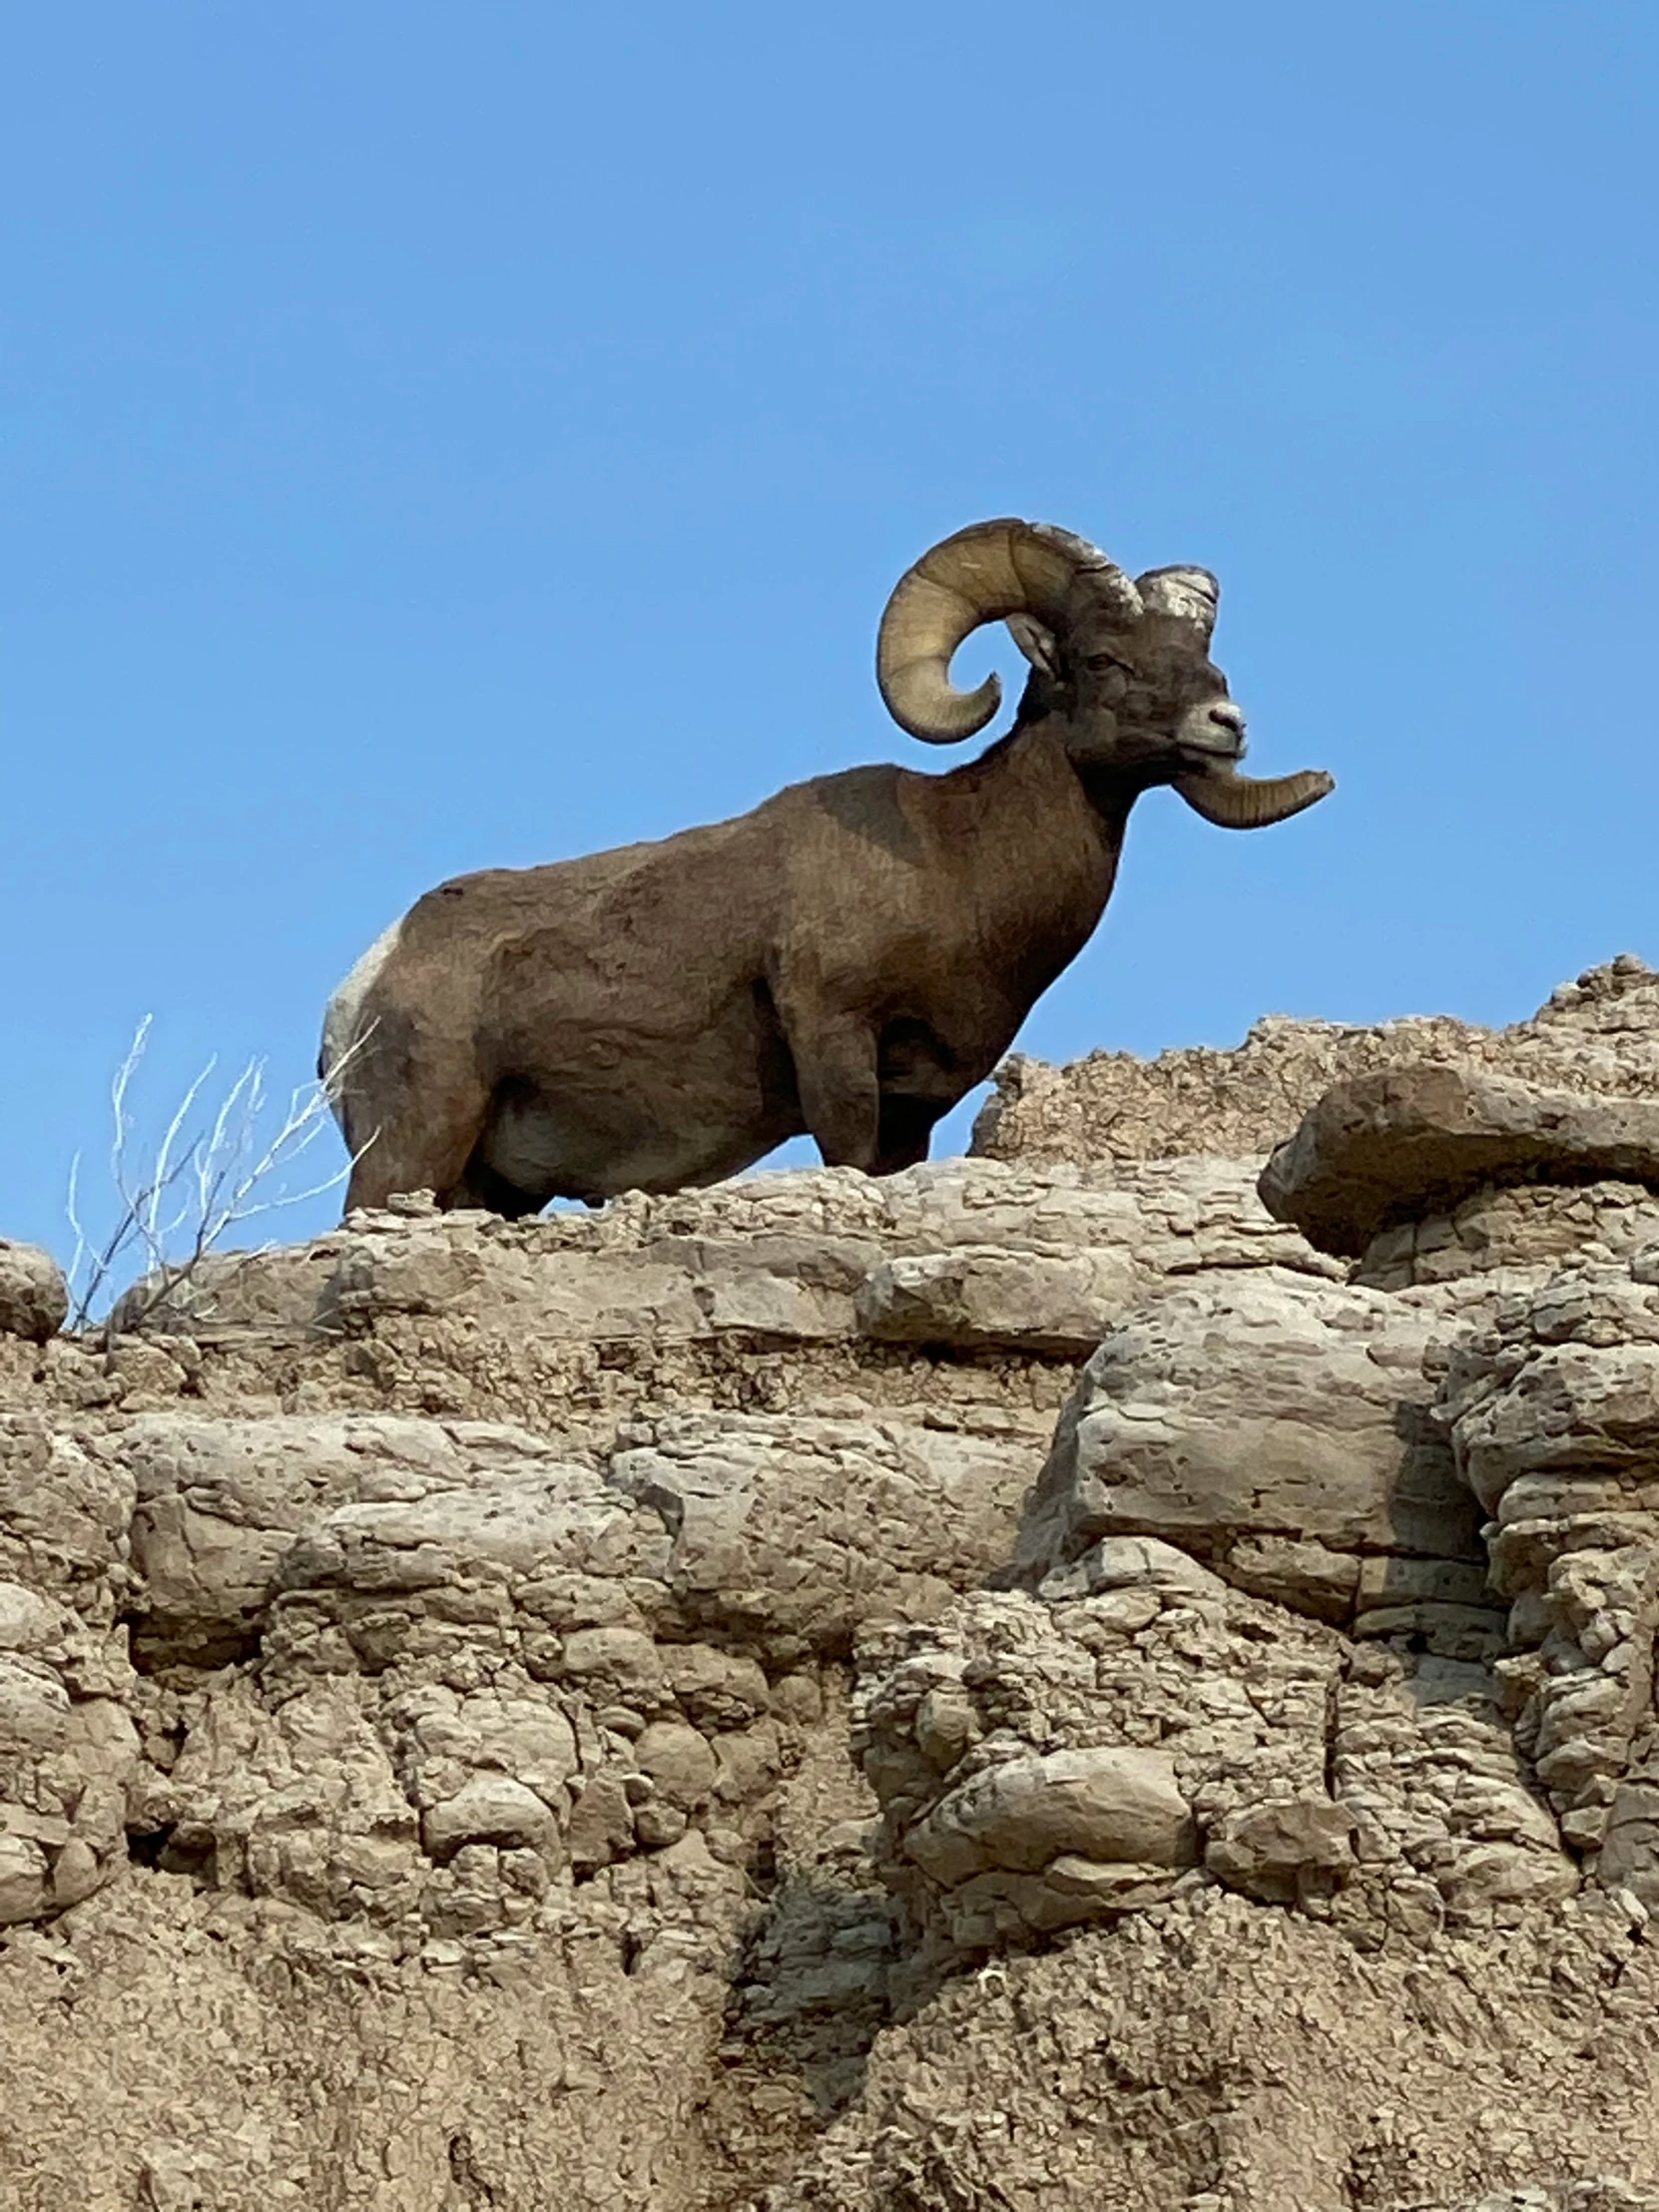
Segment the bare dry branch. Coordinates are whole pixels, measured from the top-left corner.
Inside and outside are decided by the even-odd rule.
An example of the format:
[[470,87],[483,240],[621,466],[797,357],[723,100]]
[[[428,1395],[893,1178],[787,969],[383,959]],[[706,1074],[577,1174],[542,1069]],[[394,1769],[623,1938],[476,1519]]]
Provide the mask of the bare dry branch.
[[66,1211],[76,1241],[70,1271],[73,1302],[71,1328],[84,1331],[128,1264],[137,1258],[143,1270],[137,1305],[128,1302],[124,1326],[141,1320],[196,1274],[204,1260],[231,1232],[252,1219],[321,1196],[347,1179],[356,1159],[298,1191],[287,1187],[285,1177],[331,1123],[330,1100],[345,1064],[362,1048],[367,1032],[335,1064],[326,1080],[294,1088],[274,1135],[262,1133],[269,1102],[263,1058],[249,1060],[215,1107],[196,1120],[219,1060],[214,1056],[189,1085],[147,1164],[137,1157],[132,1097],[154,1021],[145,1015],[112,1081],[110,1174],[118,1216],[105,1241],[96,1245],[84,1226],[80,1155],[72,1163]]

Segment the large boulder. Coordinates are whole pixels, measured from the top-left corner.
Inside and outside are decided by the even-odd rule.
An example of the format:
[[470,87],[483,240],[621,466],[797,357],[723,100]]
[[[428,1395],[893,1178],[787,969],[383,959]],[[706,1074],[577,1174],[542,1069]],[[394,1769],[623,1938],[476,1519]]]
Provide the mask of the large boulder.
[[47,1252],[35,1246],[0,1238],[0,1335],[13,1335],[35,1343],[44,1343],[61,1329],[69,1313],[70,1298],[64,1272]]
[[1306,1115],[1295,1134],[1273,1152],[1257,1188],[1270,1214],[1301,1229],[1322,1250],[1359,1257],[1379,1234],[1398,1223],[1446,1212],[1483,1186],[1516,1183],[1576,1184],[1617,1179],[1659,1189],[1659,1102],[1541,1089],[1511,1078],[1442,1065],[1384,1070],[1336,1086]]
[[[1102,1538],[1141,1534],[1174,1538],[1238,1584],[1333,1621],[1424,1601],[1448,1607],[1442,1627],[1478,1610],[1485,1572],[1477,1512],[1427,1411],[1434,1392],[1422,1364],[1438,1320],[1433,1308],[1273,1269],[1178,1284],[1125,1316],[1085,1366],[1029,1504],[1016,1557],[1020,1578],[1032,1587],[1081,1558]],[[1490,1632],[1492,1616],[1481,1614],[1464,1625]]]

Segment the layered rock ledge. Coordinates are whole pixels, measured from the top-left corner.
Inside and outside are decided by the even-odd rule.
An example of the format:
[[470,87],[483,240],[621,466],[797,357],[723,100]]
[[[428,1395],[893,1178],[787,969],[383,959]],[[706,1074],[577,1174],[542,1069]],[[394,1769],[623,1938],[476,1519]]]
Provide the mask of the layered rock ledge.
[[973,1150],[985,1156],[1023,1161],[1129,1161],[1202,1153],[1242,1156],[1269,1152],[1335,1085],[1377,1072],[1423,1065],[1450,1066],[1517,1078],[1545,1087],[1630,1099],[1659,1099],[1659,973],[1628,952],[1558,988],[1532,1017],[1498,1030],[1444,1016],[1413,1016],[1370,1026],[1268,1015],[1237,1048],[1187,1047],[1145,1061],[1130,1053],[1099,1051],[1059,1068],[1015,1054],[1004,1064],[975,1128]]
[[[0,1247],[0,2198],[24,2212],[590,2206],[697,2212],[1039,2212],[1076,2203],[1203,2212],[1622,2212],[1659,2202],[1659,1799],[1652,1648],[1659,1619],[1659,1210],[1640,1158],[1584,1150],[1573,1131],[1657,1110],[1659,1014],[1646,970],[1624,962],[1428,1083],[1484,1145],[1478,1174],[1451,1176],[1397,1115],[1366,1174],[1332,1164],[1355,1097],[1423,1098],[1420,1076],[1309,1058],[1331,1081],[1272,1120],[1261,1038],[1207,1068],[1193,1106],[1253,1135],[1235,1151],[949,1161],[880,1182],[819,1170],[513,1226],[407,1199],[299,1249],[218,1260],[104,1342],[55,1336],[50,1267]],[[1125,1082],[1168,1105],[1184,1086],[1162,1062]]]

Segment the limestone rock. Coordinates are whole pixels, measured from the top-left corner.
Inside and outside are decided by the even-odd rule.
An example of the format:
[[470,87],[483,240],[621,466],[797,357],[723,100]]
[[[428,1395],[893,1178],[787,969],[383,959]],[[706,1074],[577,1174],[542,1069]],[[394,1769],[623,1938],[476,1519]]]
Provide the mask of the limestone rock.
[[1549,2183],[1538,2183],[1462,2201],[1456,2205],[1425,2206],[1422,2212],[1652,2212],[1659,2203],[1659,2191],[1632,2188],[1610,2175]]
[[1172,1573],[1164,1545],[1127,1541],[1099,1593],[1040,1602],[1016,1595],[963,1599],[936,1627],[869,1631],[860,1646],[860,1689],[852,1739],[885,1816],[886,1877],[943,1946],[973,1950],[1140,1908],[1173,1894],[1201,1854],[1200,1828],[1240,1804],[1319,1784],[1331,1661],[1314,1629],[1256,1646],[1254,1691],[1226,1670],[1230,1609],[1252,1607],[1200,1569]]
[[664,1576],[686,1619],[750,1650],[773,1666],[792,1664],[805,1653],[844,1655],[861,1625],[882,1618],[928,1619],[957,1591],[972,1587],[1007,1558],[1032,1469],[1024,1443],[889,1422],[697,1415],[661,1422],[652,1440],[618,1452],[610,1470],[616,1488],[658,1513],[675,1534]]
[[1323,1251],[1357,1256],[1392,1224],[1442,1213],[1485,1185],[1530,1181],[1564,1184],[1610,1180],[1659,1187],[1659,1101],[1607,1098],[1540,1089],[1510,1078],[1446,1067],[1422,1066],[1381,1071],[1335,1087],[1308,1113],[1294,1135],[1273,1153],[1258,1187],[1274,1218],[1294,1223]]
[[1209,1152],[1237,1157],[1265,1153],[1292,1135],[1298,1123],[1333,1086],[1385,1069],[1442,1064],[1524,1080],[1539,1086],[1649,1100],[1659,1098],[1659,975],[1633,954],[1623,954],[1558,989],[1533,1017],[1496,1031],[1445,1016],[1413,1017],[1371,1026],[1270,1016],[1258,1022],[1238,1048],[1182,1047],[1145,1061],[1129,1053],[1098,1051],[1060,1069],[1015,1054],[997,1072],[993,1092],[972,1133],[974,1154],[1027,1167],[1065,1163],[1135,1162]]
[[[1581,1877],[1513,1739],[1499,1679],[1482,1661],[1345,1643],[1330,1631],[1234,1590],[1160,1541],[1119,1537],[1097,1545],[1091,1575],[1072,1567],[1046,1582],[1040,1599],[980,1596],[958,1601],[934,1627],[870,1631],[863,1640],[853,1740],[884,1815],[885,1877],[916,1914],[938,1955],[1025,1942],[1047,1931],[1134,1910],[1177,1893],[1194,1836],[1209,1875],[1255,1898],[1338,1915],[1355,1929],[1510,1926],[1518,1915],[1572,1897]],[[1108,1751],[1153,1750],[1193,1825],[1106,1848],[1066,1829],[1067,1796],[1041,1804],[1049,1763],[1075,1753],[1082,1772]],[[1067,1867],[1061,1906],[1048,1855],[1109,1867],[1115,1858],[1132,1872],[1081,1880]]]
[[138,1772],[140,1744],[130,1711],[135,1687],[120,1634],[90,1627],[73,1609],[23,1584],[0,1579],[0,1927],[40,1919],[80,1903],[125,1864],[128,1797]]
[[[1266,1027],[1246,1051],[1056,1075],[1049,1102],[1118,1114],[1095,1158],[942,1162],[882,1181],[818,1169],[511,1225],[405,1198],[297,1251],[220,1258],[110,1345],[0,1338],[0,2165],[21,2207],[650,2205],[658,2212],[1099,2203],[1158,2212],[1391,2212],[1399,2205],[1624,2212],[1658,2179],[1655,1678],[1659,1201],[1630,1180],[1485,1189],[1374,1241],[1359,1280],[1260,1204],[1257,1154],[1334,1081],[1418,1046],[1559,1089],[1659,1097],[1659,980],[1628,964],[1586,978],[1522,1035]],[[1233,1157],[1113,1157],[1223,1141]]]
[[209,1252],[180,1280],[169,1284],[155,1277],[143,1278],[117,1298],[109,1319],[110,1333],[116,1337],[144,1332],[183,1336],[233,1337],[248,1333],[265,1345],[303,1338],[316,1323],[318,1308],[351,1240],[337,1230],[300,1245],[244,1251]]
[[426,1813],[422,1822],[423,1841],[430,1855],[440,1863],[451,1858],[463,1844],[484,1844],[506,1850],[518,1848],[534,1851],[547,1847],[555,1827],[554,1817],[544,1801],[522,1783],[508,1776],[478,1775]]
[[256,1642],[276,1592],[342,1583],[387,1594],[438,1587],[486,1560],[493,1571],[520,1573],[638,1542],[665,1551],[660,1526],[637,1531],[628,1507],[592,1470],[571,1467],[544,1440],[507,1426],[365,1416],[278,1416],[240,1420],[159,1414],[139,1416],[123,1440],[120,1453],[137,1486],[132,1555],[145,1592],[140,1638],[149,1653],[211,1666],[245,1654]]
[[103,1439],[30,1410],[0,1413],[0,1573],[40,1593],[61,1597],[91,1622],[108,1626],[116,1617],[116,1584],[124,1579],[135,1499],[134,1477]]
[[1352,1842],[1357,1817],[1346,1808],[1322,1796],[1271,1801],[1249,1807],[1222,1825],[1209,1841],[1204,1858],[1207,1868],[1230,1887],[1267,1902],[1303,1903],[1341,1888],[1356,1870]]
[[1129,1294],[1172,1272],[1279,1265],[1327,1276],[1338,1272],[1292,1228],[1272,1221],[1254,1192],[1256,1162],[1212,1158],[1150,1163],[1133,1175],[1067,1166],[1035,1172],[990,1162],[938,1162],[873,1182],[844,1169],[762,1176],[666,1198],[625,1197],[594,1216],[559,1214],[523,1223],[419,1208],[355,1217],[342,1229],[297,1250],[211,1256],[185,1286],[141,1288],[117,1311],[116,1324],[226,1345],[365,1340],[448,1349],[474,1367],[483,1352],[520,1366],[531,1343],[545,1365],[555,1347],[721,1345],[758,1339],[801,1350],[873,1340],[1080,1357]]
[[69,1313],[69,1293],[63,1272],[49,1254],[35,1246],[0,1238],[0,1335],[8,1334],[42,1344],[61,1329]]
[[[873,2046],[860,2095],[807,2146],[790,2174],[750,2200],[768,2212],[867,2212],[894,2205],[1126,2206],[1156,2212],[1653,2212],[1659,2185],[1648,2125],[1655,2076],[1643,2029],[1659,1985],[1650,1944],[1561,1909],[1489,1941],[1396,1938],[1376,1953],[1358,1954],[1340,1925],[1210,1888],[1073,1934],[1063,1943],[957,1976]],[[1597,1973],[1618,1973],[1637,1990],[1611,2005],[1593,1989]],[[1558,1971],[1556,2006],[1525,1993]]]
[[1151,1536],[1103,1536],[1071,1564],[1053,1569],[1041,1582],[1038,1594],[1051,1605],[1086,1596],[1137,1589],[1162,1599],[1181,1594],[1217,1602],[1226,1594],[1222,1580],[1176,1546]]
[[1094,1862],[1138,1862],[1171,1869],[1191,1864],[1196,1855],[1191,1811],[1176,1788],[1168,1755],[1132,1746],[1101,1746],[1014,1757],[970,1775],[906,1832],[902,1849],[936,1882],[950,1886],[994,1866],[1034,1874],[1063,1854]]
[[1239,1587],[1317,1619],[1349,1624],[1357,1613],[1366,1561],[1358,1551],[1286,1534],[1268,1532],[1241,1536],[1231,1543],[1225,1555],[1228,1576]]
[[1380,1290],[1397,1290],[1521,1272],[1552,1272],[1582,1254],[1627,1258],[1659,1243],[1659,1198],[1642,1186],[1616,1181],[1571,1185],[1484,1186],[1446,1215],[1433,1215],[1378,1233],[1367,1247],[1354,1280]]
[[1264,1269],[1176,1287],[1127,1315],[1085,1367],[1031,1500],[1018,1547],[1021,1573],[1034,1581],[1073,1560],[1101,1537],[1153,1532],[1194,1546],[1223,1574],[1324,1615],[1342,1617],[1360,1594],[1360,1552],[1460,1561],[1484,1571],[1475,1515],[1442,1439],[1426,1418],[1432,1388],[1421,1368],[1435,1316],[1371,1292]]
[[863,1333],[884,1341],[970,1348],[1001,1345],[1070,1357],[1087,1357],[1133,1294],[1138,1276],[1129,1254],[1033,1255],[976,1247],[949,1253],[896,1258],[878,1267],[859,1289],[856,1314]]
[[1509,1656],[1501,1665],[1515,1716],[1515,1735],[1559,1816],[1562,1833],[1589,1857],[1597,1882],[1659,1905],[1659,1835],[1654,1825],[1652,1721],[1659,1608],[1659,1295],[1641,1256],[1625,1267],[1587,1263],[1500,1303],[1486,1329],[1467,1336],[1450,1361],[1439,1408],[1466,1479],[1488,1512],[1492,1581],[1509,1602]]

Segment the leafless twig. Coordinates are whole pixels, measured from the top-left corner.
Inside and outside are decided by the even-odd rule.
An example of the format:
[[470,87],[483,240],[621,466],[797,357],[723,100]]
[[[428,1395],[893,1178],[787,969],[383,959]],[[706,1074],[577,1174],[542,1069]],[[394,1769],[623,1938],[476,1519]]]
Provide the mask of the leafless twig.
[[147,1013],[111,1083],[112,1133],[109,1174],[118,1206],[110,1233],[96,1241],[84,1227],[80,1154],[71,1166],[67,1211],[75,1242],[69,1273],[73,1304],[70,1328],[83,1331],[134,1261],[142,1272],[136,1303],[129,1299],[122,1320],[130,1328],[195,1275],[204,1259],[235,1229],[258,1217],[316,1198],[345,1181],[361,1152],[337,1170],[297,1191],[286,1186],[293,1167],[331,1124],[330,1104],[345,1068],[367,1041],[367,1031],[332,1066],[325,1080],[293,1088],[272,1134],[267,1134],[272,1112],[264,1058],[250,1059],[211,1111],[203,1105],[218,1063],[215,1055],[195,1078],[171,1116],[154,1155],[145,1160],[136,1148],[132,1094],[154,1023]]

